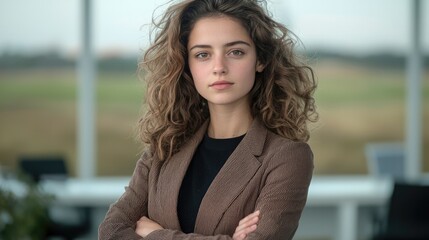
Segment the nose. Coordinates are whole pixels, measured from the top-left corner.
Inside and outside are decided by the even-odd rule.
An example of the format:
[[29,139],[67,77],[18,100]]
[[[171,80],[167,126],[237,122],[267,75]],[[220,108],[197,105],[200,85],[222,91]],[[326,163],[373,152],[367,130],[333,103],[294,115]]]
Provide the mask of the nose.
[[219,56],[214,58],[213,72],[215,75],[219,75],[226,74],[227,72],[227,67],[225,63],[225,60],[223,56]]

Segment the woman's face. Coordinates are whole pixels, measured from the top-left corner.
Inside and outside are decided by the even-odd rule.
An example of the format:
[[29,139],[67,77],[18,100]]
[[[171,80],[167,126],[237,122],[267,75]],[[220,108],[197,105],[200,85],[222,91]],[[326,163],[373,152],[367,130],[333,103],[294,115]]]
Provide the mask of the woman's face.
[[248,95],[254,84],[256,71],[262,71],[263,67],[258,63],[256,55],[256,50],[253,42],[246,30],[238,21],[228,17],[207,17],[197,21],[189,36],[188,47],[188,60],[190,69],[196,88],[200,95],[208,101],[209,107],[216,105],[241,106],[245,103],[248,108]]

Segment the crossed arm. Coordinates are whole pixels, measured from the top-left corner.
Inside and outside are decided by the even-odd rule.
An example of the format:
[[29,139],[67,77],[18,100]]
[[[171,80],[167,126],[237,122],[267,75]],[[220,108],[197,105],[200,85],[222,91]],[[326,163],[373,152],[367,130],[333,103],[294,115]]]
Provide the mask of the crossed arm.
[[264,171],[264,185],[260,193],[255,206],[259,210],[240,220],[232,236],[226,235],[206,236],[194,233],[186,234],[177,230],[165,229],[159,224],[148,218],[147,200],[148,188],[143,186],[148,186],[148,179],[150,163],[146,161],[148,156],[143,155],[137,165],[130,184],[125,193],[110,209],[99,229],[99,239],[133,239],[137,240],[144,239],[170,239],[214,240],[273,239],[292,239],[297,228],[299,219],[306,200],[308,188],[311,178],[313,165],[311,152],[306,144],[299,143],[285,145],[275,151],[275,155],[271,157],[269,164]]
[[[255,211],[244,218],[240,221],[233,235],[232,240],[244,240],[247,236],[247,235],[256,230],[258,221],[259,221],[259,217],[260,211]],[[145,237],[154,231],[164,229],[162,226],[143,215],[137,222],[135,232],[140,236],[144,238]]]
[[[148,218],[147,203],[147,187],[141,187],[148,185],[148,177],[151,164],[149,161],[150,157],[145,153],[138,162],[134,171],[133,176],[128,187],[126,187],[126,191],[116,203],[112,205],[110,209],[99,229],[99,239],[152,239],[156,239],[165,237],[165,231],[159,231],[155,233],[158,230],[164,230],[163,226]],[[204,236],[197,236],[206,239],[223,239],[244,240],[248,234],[256,230],[259,217],[260,211],[255,211],[241,220],[238,225],[232,238],[226,235],[214,237]],[[174,235],[185,235],[185,234],[175,231],[170,233]],[[192,234],[191,238],[195,238],[197,234]]]

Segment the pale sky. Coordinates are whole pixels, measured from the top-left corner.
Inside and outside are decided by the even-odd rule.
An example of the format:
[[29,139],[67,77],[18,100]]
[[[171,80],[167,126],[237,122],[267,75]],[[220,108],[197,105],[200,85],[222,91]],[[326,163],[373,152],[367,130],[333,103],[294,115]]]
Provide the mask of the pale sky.
[[[338,51],[344,51],[363,54],[380,51],[393,51],[399,53],[405,53],[410,46],[411,0],[270,0],[269,6],[275,18],[284,24],[299,37],[307,49],[322,48]],[[58,49],[66,53],[75,52],[79,49],[81,35],[80,30],[82,0],[76,0],[61,1],[55,0],[0,0],[0,53],[6,50],[17,51],[42,51],[48,49]],[[153,11],[158,6],[167,1],[163,0],[93,0],[93,39],[95,48],[99,52],[122,51],[132,54],[136,54],[147,45],[148,28],[142,26],[150,23]],[[422,0],[422,40],[425,53],[429,54],[429,1]]]

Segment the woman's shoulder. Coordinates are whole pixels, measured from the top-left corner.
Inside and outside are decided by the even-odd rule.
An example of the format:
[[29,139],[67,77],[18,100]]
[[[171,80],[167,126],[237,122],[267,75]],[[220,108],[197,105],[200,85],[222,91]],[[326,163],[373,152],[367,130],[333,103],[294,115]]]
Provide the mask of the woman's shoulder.
[[299,150],[307,152],[312,152],[310,147],[308,143],[301,141],[296,141],[279,135],[270,131],[268,131],[265,145],[268,151],[269,150],[275,150],[273,149],[282,150],[288,150],[286,149],[293,150]]
[[306,159],[312,161],[313,157],[312,151],[310,147],[306,142],[300,141],[295,141],[275,133],[266,127],[261,120],[255,119],[253,124],[247,135],[249,135],[247,140],[245,143],[249,145],[251,151],[257,156],[261,156],[263,158],[260,160],[266,160],[273,157],[283,159]]
[[306,164],[313,165],[313,153],[308,143],[300,141],[294,141],[276,134],[270,131],[268,131],[266,139],[264,146],[263,155],[269,157],[264,160],[272,159],[269,161],[292,162],[297,162],[302,164]]

